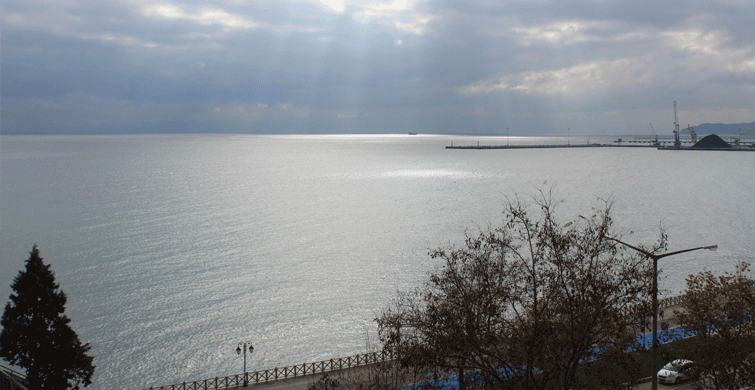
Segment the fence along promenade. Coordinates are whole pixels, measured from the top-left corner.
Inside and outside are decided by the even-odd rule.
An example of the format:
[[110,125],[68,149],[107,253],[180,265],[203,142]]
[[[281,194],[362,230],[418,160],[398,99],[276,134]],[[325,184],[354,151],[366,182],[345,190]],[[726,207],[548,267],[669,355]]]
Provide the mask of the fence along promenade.
[[3,365],[0,365],[0,390],[27,390],[27,387],[25,385],[26,381],[26,377],[22,374]]
[[[682,302],[684,298],[683,294],[678,296],[674,296],[661,299],[658,302],[658,309],[661,311],[672,307],[679,306]],[[635,315],[642,312],[643,308],[641,305],[627,307],[623,312],[627,315]],[[652,310],[652,308],[649,309]]]
[[[248,383],[258,384],[272,382],[283,379],[331,372],[378,363],[390,361],[394,359],[392,352],[380,351],[341,358],[326,360],[313,363],[306,363],[299,365],[276,368],[246,373]],[[236,374],[227,376],[168,385],[150,387],[141,390],[202,390],[225,389],[240,387],[244,385],[244,374]],[[674,296],[659,300],[659,309],[663,310],[670,307],[677,306],[681,303],[683,296]],[[627,310],[628,313],[635,313],[639,311],[640,307],[632,307]]]
[[[298,365],[246,373],[246,379],[249,384],[266,383],[289,378],[326,373],[351,368],[386,362],[393,360],[393,353],[385,351],[380,351],[341,358],[333,359]],[[236,374],[227,376],[169,385],[146,388],[142,390],[205,390],[234,388],[244,386],[244,374]]]

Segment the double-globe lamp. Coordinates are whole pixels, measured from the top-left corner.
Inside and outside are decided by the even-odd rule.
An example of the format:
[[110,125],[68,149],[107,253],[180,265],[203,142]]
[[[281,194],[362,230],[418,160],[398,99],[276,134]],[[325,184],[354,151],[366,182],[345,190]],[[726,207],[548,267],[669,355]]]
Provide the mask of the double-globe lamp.
[[253,352],[254,348],[251,342],[247,341],[248,342],[239,342],[236,351],[238,355],[241,355],[243,350],[244,362],[244,382],[243,386],[245,387],[248,386],[248,379],[246,367],[247,348],[250,354]]

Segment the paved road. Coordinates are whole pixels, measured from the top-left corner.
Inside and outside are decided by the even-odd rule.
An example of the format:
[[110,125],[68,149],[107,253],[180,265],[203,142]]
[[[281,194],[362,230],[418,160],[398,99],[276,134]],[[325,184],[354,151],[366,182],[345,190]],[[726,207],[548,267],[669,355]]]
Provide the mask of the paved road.
[[[250,390],[305,390],[316,380],[322,375],[317,375],[315,376],[311,376],[292,378],[269,383],[256,384],[252,384],[247,388]],[[693,390],[692,382],[687,381],[676,385],[668,385],[659,383],[658,388],[660,390]],[[652,386],[650,381],[648,381],[633,388],[636,390],[651,390]]]
[[[310,385],[320,378],[323,374],[319,374],[278,380],[273,382],[263,383],[257,384],[251,383],[248,388],[250,390],[307,390]],[[242,386],[237,389],[244,389]]]
[[[692,383],[688,381],[679,384],[673,385],[668,385],[660,383],[658,385],[658,390],[689,390],[693,389]],[[651,381],[648,381],[633,388],[636,390],[649,390],[653,387]]]

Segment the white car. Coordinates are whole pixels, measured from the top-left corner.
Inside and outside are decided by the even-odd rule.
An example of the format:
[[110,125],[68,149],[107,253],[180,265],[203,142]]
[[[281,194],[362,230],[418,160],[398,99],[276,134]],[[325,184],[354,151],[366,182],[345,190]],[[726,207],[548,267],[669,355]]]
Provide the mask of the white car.
[[657,373],[659,383],[678,383],[684,380],[688,380],[692,375],[692,371],[694,366],[694,362],[682,359],[677,359],[667,364]]

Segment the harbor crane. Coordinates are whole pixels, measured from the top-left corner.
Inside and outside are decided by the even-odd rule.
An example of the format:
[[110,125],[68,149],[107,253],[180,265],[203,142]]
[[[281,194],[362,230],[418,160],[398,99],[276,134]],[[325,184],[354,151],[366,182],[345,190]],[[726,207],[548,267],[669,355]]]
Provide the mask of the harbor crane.
[[692,141],[693,144],[697,142],[697,136],[694,130],[693,130],[688,123],[688,130],[690,134]]
[[658,141],[658,136],[653,127],[652,123],[650,123],[650,126],[652,131],[655,136],[655,141],[651,144],[654,146],[659,147],[661,146],[659,140]]
[[680,136],[679,126],[678,122],[677,115],[676,101],[673,101],[674,109],[674,131],[673,129],[674,137],[674,148],[678,149],[681,145]]
[[755,133],[750,129],[746,127],[742,127],[744,128],[739,128],[738,134],[739,132],[739,136],[738,138],[734,138],[734,142],[737,147],[740,143],[743,135],[747,134],[751,134]]
[[[676,101],[673,102],[674,108],[674,128],[673,132],[674,134],[674,148],[681,148],[680,131],[677,114]],[[689,124],[688,125],[687,130],[689,131],[691,139],[693,144],[697,142],[697,136],[696,134]]]

